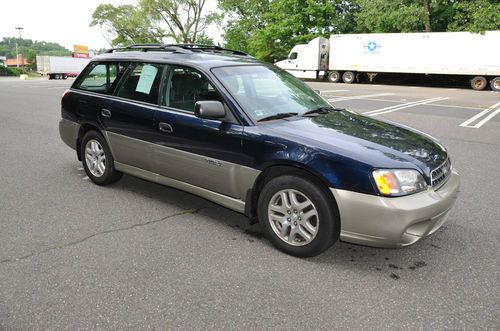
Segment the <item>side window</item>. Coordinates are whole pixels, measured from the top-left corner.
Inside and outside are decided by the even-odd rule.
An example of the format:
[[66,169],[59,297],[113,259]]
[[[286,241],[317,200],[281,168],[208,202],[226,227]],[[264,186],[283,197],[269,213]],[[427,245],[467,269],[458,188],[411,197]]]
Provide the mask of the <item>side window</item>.
[[289,58],[290,60],[294,60],[298,58],[298,53],[296,52],[294,52],[290,54]]
[[163,65],[157,64],[135,63],[134,62],[126,75],[122,80],[120,85],[115,95],[119,97],[154,104],[158,104],[159,88],[163,69]]
[[82,77],[76,85],[76,88],[83,90],[95,92],[100,93],[108,93],[111,88],[113,83],[116,79],[126,68],[126,64],[120,63],[94,63],[90,70]]
[[164,89],[162,105],[187,111],[194,112],[194,106],[197,101],[202,101],[211,100],[222,101],[222,97],[205,76],[198,71],[192,68],[177,66],[170,66],[165,77]]

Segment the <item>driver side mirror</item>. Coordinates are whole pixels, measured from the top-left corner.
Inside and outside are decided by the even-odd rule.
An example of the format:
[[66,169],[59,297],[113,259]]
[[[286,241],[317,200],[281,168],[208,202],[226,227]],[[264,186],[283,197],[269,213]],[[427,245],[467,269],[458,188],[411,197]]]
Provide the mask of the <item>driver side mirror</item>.
[[222,103],[218,101],[199,101],[195,103],[195,116],[199,118],[206,119],[210,119],[214,120],[226,118],[226,112],[224,107]]

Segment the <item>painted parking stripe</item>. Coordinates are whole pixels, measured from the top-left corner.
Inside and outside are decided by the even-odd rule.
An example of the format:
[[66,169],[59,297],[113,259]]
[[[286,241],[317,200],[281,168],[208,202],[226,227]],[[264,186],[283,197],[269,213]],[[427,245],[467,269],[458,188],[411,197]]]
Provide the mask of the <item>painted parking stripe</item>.
[[[475,128],[479,128],[499,113],[500,113],[500,102],[495,104],[487,109],[477,114],[476,115],[460,124],[461,127]],[[483,117],[484,116],[485,116],[483,119],[474,125],[469,125],[472,123],[478,120]]]
[[[366,115],[392,109],[397,108],[408,105],[411,105],[425,101],[430,100],[430,99],[426,99],[424,100],[420,100],[404,103],[399,103],[400,101],[393,101],[395,102],[399,102],[396,105],[390,106],[383,108],[365,112],[362,114]],[[437,98],[433,98],[431,99],[436,99]],[[387,101],[389,101],[388,99]]]
[[341,97],[333,99],[328,99],[329,102],[335,102],[349,100],[361,99],[375,97],[381,96],[385,96],[394,95],[394,93],[381,93],[377,94],[361,95],[356,96],[346,97]]
[[347,92],[350,90],[344,90],[338,89],[340,90],[321,90],[322,93],[330,93],[343,92]]
[[449,98],[445,97],[436,97],[438,98],[434,98],[417,101],[388,107],[373,111],[365,113],[363,114],[366,114],[370,116],[374,116],[393,112],[408,108],[431,103],[439,101],[447,100]]

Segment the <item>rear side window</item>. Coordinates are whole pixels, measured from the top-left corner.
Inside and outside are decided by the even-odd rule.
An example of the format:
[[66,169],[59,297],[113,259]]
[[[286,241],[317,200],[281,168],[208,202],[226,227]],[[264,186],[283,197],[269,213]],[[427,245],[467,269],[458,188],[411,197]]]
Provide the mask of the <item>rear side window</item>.
[[76,84],[76,88],[83,90],[90,91],[98,93],[108,93],[117,77],[123,72],[126,67],[125,64],[119,63],[95,63],[89,68],[84,75]]
[[131,67],[123,79],[115,95],[123,98],[154,104],[158,104],[159,88],[163,69],[163,65],[158,64],[132,63]]

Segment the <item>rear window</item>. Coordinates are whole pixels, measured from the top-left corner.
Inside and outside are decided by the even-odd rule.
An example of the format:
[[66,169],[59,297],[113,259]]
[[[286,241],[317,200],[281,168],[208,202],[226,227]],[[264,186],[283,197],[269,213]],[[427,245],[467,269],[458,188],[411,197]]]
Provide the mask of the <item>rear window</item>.
[[110,92],[112,86],[117,77],[125,70],[127,64],[121,63],[93,63],[85,72],[81,78],[76,82],[75,87],[82,90],[90,91],[98,93],[106,93]]

